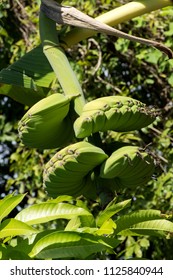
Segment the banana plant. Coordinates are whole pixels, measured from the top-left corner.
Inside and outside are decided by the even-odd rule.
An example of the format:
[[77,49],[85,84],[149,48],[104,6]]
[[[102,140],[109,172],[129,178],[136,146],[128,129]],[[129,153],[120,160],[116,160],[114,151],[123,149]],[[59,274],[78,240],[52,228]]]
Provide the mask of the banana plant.
[[[143,103],[129,97],[117,96],[102,97],[87,103],[80,84],[69,62],[65,52],[65,47],[91,33],[80,28],[80,35],[74,37],[79,28],[83,27],[81,18],[87,23],[86,27],[92,29],[92,32],[102,32],[140,42],[157,48],[172,58],[172,51],[160,43],[128,35],[106,25],[115,25],[113,18],[108,23],[106,15],[95,20],[72,8],[61,6],[62,1],[42,0],[39,19],[40,27],[40,36],[42,45],[32,51],[8,68],[1,72],[0,80],[3,85],[2,92],[31,107],[19,122],[18,130],[22,143],[28,147],[42,149],[56,149],[55,154],[44,167],[43,174],[43,186],[50,199],[46,202],[34,205],[19,212],[15,218],[4,219],[23,198],[20,194],[16,196],[10,195],[0,202],[1,223],[0,228],[0,237],[2,241],[2,258],[11,257],[16,251],[18,256],[28,259],[33,259],[92,258],[93,254],[101,252],[114,254],[118,245],[122,242],[121,236],[135,236],[150,235],[165,236],[173,233],[173,224],[158,210],[142,210],[123,215],[118,213],[131,205],[131,200],[117,202],[114,197],[119,189],[127,190],[142,186],[150,181],[156,165],[156,159],[143,147],[131,146],[121,143],[122,147],[116,149],[110,154],[109,143],[105,145],[101,135],[110,131],[129,131],[138,130],[151,124],[160,117],[157,110],[149,108]],[[138,1],[135,15],[133,9],[128,10],[129,16],[124,11],[129,5],[124,5],[120,10],[119,22],[149,11],[171,4],[170,0],[164,1],[159,0],[155,5],[154,1]],[[95,216],[80,199],[80,196],[98,201],[104,209]],[[60,24],[69,24],[78,27],[68,34],[56,30],[56,22]],[[52,94],[51,86],[56,78],[62,87],[62,93],[56,92]],[[67,219],[69,221],[59,229],[55,220]],[[22,88],[24,94],[20,96],[13,93],[17,88]],[[16,246],[12,247],[9,241],[16,237]],[[52,229],[45,229],[44,224],[51,223]],[[28,66],[31,58],[33,68]],[[24,235],[28,240],[19,238]],[[70,40],[73,33],[74,41]]]
[[[129,97],[115,96],[103,97],[87,103],[80,85],[63,49],[60,45],[56,30],[56,22],[60,23],[61,17],[63,17],[63,23],[68,23],[68,17],[66,18],[66,14],[70,14],[70,24],[76,25],[80,18],[84,18],[92,28],[97,28],[97,22],[74,9],[69,11],[68,7],[57,5],[55,1],[42,1],[39,20],[40,24],[40,35],[44,53],[48,60],[63,90],[63,94],[56,93],[41,100],[31,107],[19,123],[19,134],[23,144],[32,147],[45,149],[52,148],[60,148],[66,145],[68,141],[78,143],[70,145],[56,153],[46,166],[44,170],[43,179],[46,190],[50,196],[55,197],[62,194],[78,196],[83,195],[87,197],[96,197],[102,193],[114,192],[119,185],[119,180],[118,173],[114,171],[111,178],[103,174],[101,164],[108,156],[102,144],[100,132],[107,132],[108,130],[121,131],[129,131],[139,129],[152,123],[157,118],[157,110],[146,108],[146,105]],[[129,187],[134,187],[142,185],[150,180],[151,176],[154,171],[154,162],[150,159],[150,155],[146,155],[148,160],[143,160],[143,156],[136,147],[133,155],[137,160],[134,165],[128,154],[129,147],[124,147],[121,160],[122,164],[117,163],[116,157],[112,156],[110,158],[111,165],[107,172],[111,169],[112,164],[117,165],[120,171],[125,164],[123,163],[125,155],[128,164],[132,166],[133,173],[129,168],[127,174],[130,174],[130,186],[128,183],[128,177],[124,174],[122,186]],[[108,32],[109,29],[107,25],[99,25],[98,31]],[[169,52],[165,46],[159,45],[159,49]],[[111,28],[112,32],[117,36],[120,32]],[[134,37],[127,36],[120,33],[121,36],[134,40]],[[100,138],[100,148],[97,147],[97,142]],[[143,43],[148,43],[144,40],[135,38]],[[84,141],[77,142],[80,137]],[[92,147],[88,142],[95,143]],[[137,180],[135,183],[135,174],[137,174]],[[154,43],[148,42],[152,45],[156,46]],[[100,178],[109,179],[105,181]],[[98,153],[95,152],[101,148]]]

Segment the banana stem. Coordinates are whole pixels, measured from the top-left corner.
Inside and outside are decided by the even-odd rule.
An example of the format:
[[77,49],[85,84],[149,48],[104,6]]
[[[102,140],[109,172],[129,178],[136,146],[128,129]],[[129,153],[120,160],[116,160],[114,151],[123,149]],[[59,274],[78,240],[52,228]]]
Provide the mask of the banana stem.
[[[114,26],[118,24],[129,20],[138,16],[140,16],[146,13],[163,8],[168,6],[172,6],[173,4],[172,0],[146,0],[140,1],[133,1],[131,2],[114,9],[95,18],[99,21],[108,25],[113,26]],[[75,28],[66,34],[64,38],[62,38],[63,41],[67,47],[69,47],[73,45],[78,43],[78,42],[94,35],[98,32],[91,30],[83,28]]]
[[43,51],[56,75],[66,96],[75,97],[74,102],[74,108],[77,114],[80,115],[83,107],[85,103],[84,95],[83,94],[82,89],[77,79],[75,74],[72,69],[63,49],[60,46],[57,34],[56,27],[56,23],[50,19],[45,16],[45,14],[40,11],[39,21],[40,35],[43,47]]
[[92,145],[96,145],[98,147],[103,148],[102,145],[103,147],[102,141],[100,135],[100,133],[98,132],[96,133],[95,133],[88,137],[88,142],[94,144]]

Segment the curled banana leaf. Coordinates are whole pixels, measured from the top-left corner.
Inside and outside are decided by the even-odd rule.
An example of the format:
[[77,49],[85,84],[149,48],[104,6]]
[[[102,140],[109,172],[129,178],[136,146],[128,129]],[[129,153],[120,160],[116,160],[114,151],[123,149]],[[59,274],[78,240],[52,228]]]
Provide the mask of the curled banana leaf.
[[100,178],[110,179],[114,178],[117,185],[123,187],[127,188],[131,188],[143,185],[149,181],[154,172],[155,166],[155,162],[152,156],[151,156],[145,151],[136,146],[125,146],[118,149],[114,152],[112,154],[101,166],[100,173]]
[[94,180],[92,180],[92,172],[94,168],[102,163],[108,157],[103,150],[87,142],[79,142],[74,144],[70,145],[63,149],[57,152],[46,165],[44,171],[43,175],[43,179],[44,185],[47,191],[50,196],[55,198],[59,195],[65,194],[74,196],[83,195],[90,197],[94,197],[96,194],[96,192],[94,184]]
[[49,149],[54,148],[61,147],[70,141],[73,136],[73,130],[71,121],[68,115],[69,111],[71,98],[65,96],[61,94],[53,94],[41,100],[32,106],[22,118],[18,125],[19,136],[23,144],[30,147],[42,149]]
[[96,132],[100,131],[104,132],[108,130],[113,130],[118,132],[122,132],[135,130],[140,129],[149,125],[155,120],[158,115],[158,111],[154,108],[149,108],[143,103],[139,101],[129,97],[119,96],[111,96],[99,98],[88,103],[84,105],[82,113],[80,117],[78,117],[74,123],[74,129],[76,137],[81,138],[87,137]]

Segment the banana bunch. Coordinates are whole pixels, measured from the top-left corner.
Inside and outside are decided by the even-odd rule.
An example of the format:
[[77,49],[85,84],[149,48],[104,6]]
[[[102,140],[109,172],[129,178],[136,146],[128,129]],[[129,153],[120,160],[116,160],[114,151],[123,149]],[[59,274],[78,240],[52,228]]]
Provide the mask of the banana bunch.
[[87,142],[82,141],[68,146],[62,149],[56,153],[46,165],[44,171],[43,176],[43,180],[44,186],[51,197],[56,197],[60,195],[66,194],[76,196],[81,194],[92,197],[95,193],[94,187],[94,183],[92,179],[92,172],[94,168],[102,163],[108,157],[103,150]]
[[30,147],[44,149],[48,149],[60,147],[68,142],[73,136],[73,129],[71,121],[68,115],[69,111],[71,98],[65,96],[61,94],[56,93],[44,98],[32,106],[22,118],[18,125],[19,136],[21,140],[25,145]]
[[153,158],[148,153],[136,146],[125,146],[118,149],[114,152],[112,154],[101,166],[100,173],[100,178],[110,179],[114,178],[115,182],[116,182],[117,186],[127,187],[131,188],[143,185],[150,180],[155,168],[155,163]]
[[81,138],[87,137],[96,132],[100,131],[104,132],[108,130],[113,130],[119,132],[123,132],[140,129],[147,126],[153,122],[156,118],[157,112],[154,108],[150,109],[143,103],[139,101],[129,97],[119,96],[111,96],[107,97],[102,97],[92,101],[84,105],[83,110],[81,116],[78,117],[74,123],[74,129],[76,137]]

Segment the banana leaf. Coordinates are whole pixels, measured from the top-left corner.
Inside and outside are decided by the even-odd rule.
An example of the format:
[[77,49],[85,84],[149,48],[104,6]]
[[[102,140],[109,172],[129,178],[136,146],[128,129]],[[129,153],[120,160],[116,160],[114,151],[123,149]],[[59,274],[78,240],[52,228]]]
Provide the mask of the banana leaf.
[[9,97],[20,103],[25,104],[31,106],[46,96],[53,82],[56,78],[54,73],[42,50],[42,46],[40,45],[29,52],[22,57],[7,68],[0,71],[0,93]]

